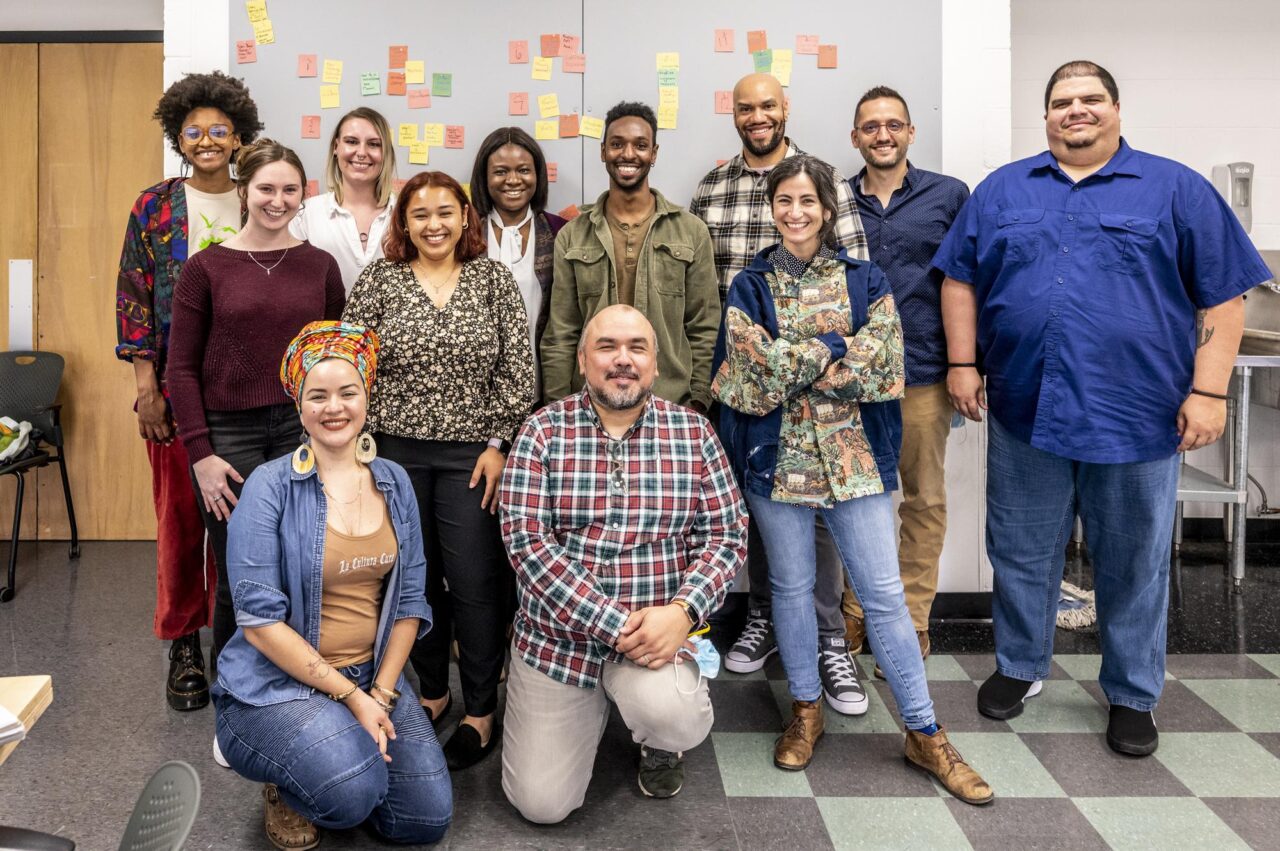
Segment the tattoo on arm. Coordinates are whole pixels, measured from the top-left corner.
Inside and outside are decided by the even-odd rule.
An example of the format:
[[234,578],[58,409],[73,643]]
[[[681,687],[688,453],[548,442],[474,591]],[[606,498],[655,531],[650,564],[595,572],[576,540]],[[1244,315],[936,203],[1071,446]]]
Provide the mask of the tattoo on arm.
[[317,653],[313,650],[315,654],[314,658],[307,663],[307,669],[310,674],[318,679],[323,679],[327,677],[331,670],[330,665]]
[[1209,342],[1213,335],[1215,330],[1214,326],[1206,326],[1205,322],[1206,318],[1206,311],[1202,310],[1196,313],[1197,338],[1196,347],[1198,349],[1204,347]]

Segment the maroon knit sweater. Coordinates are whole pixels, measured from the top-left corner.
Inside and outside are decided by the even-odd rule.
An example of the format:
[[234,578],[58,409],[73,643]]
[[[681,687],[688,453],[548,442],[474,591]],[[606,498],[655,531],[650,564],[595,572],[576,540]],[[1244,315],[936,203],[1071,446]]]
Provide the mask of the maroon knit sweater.
[[167,380],[173,414],[192,464],[213,454],[204,411],[235,411],[291,402],[279,381],[280,363],[290,342],[306,323],[323,319],[340,319],[346,296],[338,264],[328,253],[305,242],[289,249],[281,263],[281,251],[255,252],[251,253],[214,244],[191,257],[183,268],[174,292]]

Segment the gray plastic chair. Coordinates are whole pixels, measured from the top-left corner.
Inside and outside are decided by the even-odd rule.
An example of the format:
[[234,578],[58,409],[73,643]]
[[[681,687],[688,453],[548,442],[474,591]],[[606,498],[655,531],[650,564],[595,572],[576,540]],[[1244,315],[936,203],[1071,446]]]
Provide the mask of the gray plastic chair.
[[192,766],[182,761],[170,761],[161,766],[148,782],[136,804],[119,847],[120,851],[180,851],[186,841],[199,809],[201,785],[198,775]]

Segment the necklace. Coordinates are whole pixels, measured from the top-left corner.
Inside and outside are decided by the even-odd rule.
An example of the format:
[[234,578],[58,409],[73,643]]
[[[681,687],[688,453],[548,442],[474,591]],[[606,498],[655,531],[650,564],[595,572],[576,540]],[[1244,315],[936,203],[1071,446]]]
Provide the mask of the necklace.
[[434,295],[438,297],[444,289],[454,281],[461,271],[461,265],[457,265],[444,280],[444,281],[438,284],[432,282],[423,269],[417,266],[413,266],[415,273],[419,275],[423,283],[430,287]]
[[272,270],[280,265],[287,255],[289,249],[287,246],[283,251],[281,257],[273,264],[269,267],[265,266],[255,258],[251,252],[246,251],[250,259],[269,276]]
[[[344,502],[331,493],[327,485],[322,482],[322,486],[327,496],[333,503],[346,529],[346,534],[354,536],[358,529],[362,528],[363,510],[362,494],[365,475],[361,471],[356,496],[350,500]],[[342,508],[343,504],[348,506],[357,502],[357,520],[355,526],[351,525],[349,518]]]

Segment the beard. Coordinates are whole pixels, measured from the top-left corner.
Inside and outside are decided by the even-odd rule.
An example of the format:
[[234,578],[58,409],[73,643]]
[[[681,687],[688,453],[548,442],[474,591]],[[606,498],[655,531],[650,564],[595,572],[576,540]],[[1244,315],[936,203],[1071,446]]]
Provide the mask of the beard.
[[[647,399],[652,391],[652,382],[646,385],[637,384],[626,390],[615,390],[606,385],[602,386],[588,381],[587,386],[589,396],[596,405],[611,411],[625,411],[634,409]],[[629,377],[639,377],[630,372]],[[610,375],[609,378],[620,377],[619,375]]]
[[744,145],[754,156],[765,157],[773,153],[782,143],[785,138],[785,120],[777,124],[769,138],[761,143],[754,143],[744,131],[740,131],[740,137]]

